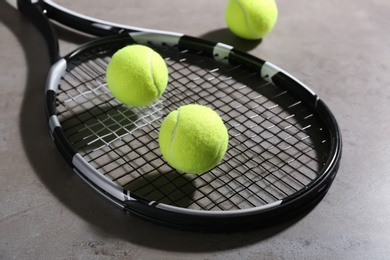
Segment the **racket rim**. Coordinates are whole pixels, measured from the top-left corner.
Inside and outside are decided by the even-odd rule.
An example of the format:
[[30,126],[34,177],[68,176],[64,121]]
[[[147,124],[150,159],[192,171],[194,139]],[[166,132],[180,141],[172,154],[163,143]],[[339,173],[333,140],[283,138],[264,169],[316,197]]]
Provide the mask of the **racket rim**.
[[[330,161],[328,159],[327,166],[323,167],[322,171],[318,173],[318,178],[314,181],[310,182],[307,188],[295,193],[294,192],[294,196],[290,196],[279,201],[275,201],[270,207],[286,203],[300,197],[303,194],[315,189],[320,186],[323,180],[328,178],[328,175],[331,175],[334,170],[335,166],[335,161],[337,161],[340,153],[341,153],[341,143],[338,137],[335,138],[332,138],[337,141],[333,145],[335,150],[334,155]],[[86,50],[90,47],[95,47],[100,45],[100,44],[117,40],[122,40],[134,43],[134,40],[127,34],[123,34],[119,35],[115,35],[97,39],[82,45],[71,52],[63,58],[64,60],[67,58],[73,58],[84,50]],[[326,106],[326,104],[319,99],[317,99],[316,104],[316,109],[322,108],[330,115],[332,115],[330,110]],[[65,136],[65,134],[61,134],[62,138],[56,137],[60,139],[63,147],[69,147],[70,143]],[[211,212],[210,214],[222,214],[220,215],[228,214],[230,211],[234,216],[237,213],[241,212],[246,215],[245,210],[241,209],[236,211],[232,210],[224,213]],[[329,119],[336,125],[332,125],[337,130],[332,130],[339,136],[337,123],[333,117]],[[256,207],[260,211],[268,208],[268,205]],[[162,207],[168,210],[174,210],[169,204],[167,207],[164,206]],[[47,90],[53,90],[53,88],[47,85]],[[72,149],[72,154],[77,154],[76,150]],[[188,212],[196,212],[197,210],[190,209]],[[64,66],[63,61],[57,62],[63,66]],[[53,102],[46,102],[46,104],[53,105]],[[247,210],[248,212],[255,211],[254,209]],[[51,83],[55,86],[59,84],[56,83]],[[136,200],[142,200],[139,196]],[[183,212],[187,212],[187,210],[183,208]],[[205,212],[205,215],[207,211],[199,210],[201,212]],[[47,116],[52,118],[53,114]],[[54,128],[52,126],[52,132],[54,132]],[[56,77],[54,73],[52,77]],[[267,64],[273,64],[268,62],[267,62]],[[70,163],[74,166],[73,162]],[[277,68],[274,65],[273,68]]]
[[[341,157],[341,146],[342,148],[341,134],[337,124],[337,122],[332,113],[318,96],[302,83],[302,85],[298,84],[299,85],[307,88],[304,90],[310,90],[309,94],[313,95],[314,100],[313,105],[318,109],[317,105],[324,106],[325,114],[328,110],[330,116],[331,116],[329,120],[334,128],[331,132],[336,134],[332,138],[332,145],[335,152],[331,160],[328,161],[326,169],[323,169],[324,173],[318,174],[321,178],[312,189],[310,189],[313,193],[313,188],[315,186],[319,189],[326,186],[320,184],[330,176],[333,175],[333,179],[337,172]],[[250,62],[267,64],[267,65],[271,64],[272,69],[279,68],[269,62],[240,51],[233,48],[233,47],[227,45],[222,47],[234,54],[232,57],[236,58],[238,57],[244,59],[248,57]],[[276,202],[275,204],[285,205],[286,204],[292,203],[302,195],[304,194],[308,195],[309,194],[307,190],[303,190],[301,195],[296,194],[296,196],[289,199],[283,200],[282,199],[280,203]],[[124,208],[126,208],[126,204],[136,201],[143,203],[141,198],[137,198],[133,197],[135,195],[129,195],[129,199],[125,199],[121,201]],[[83,51],[79,48],[83,47],[88,47],[87,45],[92,43],[88,42],[70,53],[64,56],[63,59],[69,58],[73,55],[78,54],[74,51]],[[182,34],[178,34],[174,33],[174,36],[186,37],[185,39],[189,41],[194,40],[198,41],[198,38],[187,36]],[[236,211],[229,211],[216,214],[219,215],[225,215],[230,212],[234,215],[239,212],[243,212],[246,211],[241,209]],[[120,35],[108,36],[106,39],[120,38],[125,36]],[[151,30],[146,33],[161,33],[161,32],[165,35],[166,31],[159,31]],[[53,1],[47,0],[42,0],[37,2],[54,3]],[[45,107],[49,104],[53,104],[51,98],[50,101],[45,102]],[[127,31],[122,34],[128,36],[129,32]],[[56,143],[61,140],[56,139],[53,137]],[[191,213],[195,212],[192,208],[189,212]],[[96,41],[98,44],[101,39],[97,39]],[[289,74],[284,74],[284,76],[290,77]],[[200,42],[207,41],[202,39],[201,38]],[[219,43],[213,43],[215,47]],[[264,211],[268,209],[268,207],[264,207]],[[289,78],[294,81],[296,78]],[[53,128],[52,135],[56,127]],[[18,0],[19,1],[26,2],[28,1]],[[103,195],[108,195],[103,192]],[[280,69],[281,72],[285,72],[284,71]],[[52,119],[51,122],[56,120]],[[74,167],[73,163],[70,164]],[[137,33],[143,33],[142,31]],[[200,210],[203,212],[205,210]],[[249,212],[253,210],[249,210]]]

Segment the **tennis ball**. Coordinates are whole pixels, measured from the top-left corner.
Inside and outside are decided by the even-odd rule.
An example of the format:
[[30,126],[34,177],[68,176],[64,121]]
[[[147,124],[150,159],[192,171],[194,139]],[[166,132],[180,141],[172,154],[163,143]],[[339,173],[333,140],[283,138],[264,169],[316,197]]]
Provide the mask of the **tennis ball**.
[[161,125],[159,135],[159,142],[161,153],[169,165],[181,172],[192,174],[200,174],[209,171],[221,161],[227,149],[228,143],[228,132],[220,116],[215,111],[208,107],[196,104],[190,104],[181,107],[169,113]]
[[141,45],[129,45],[115,52],[108,64],[106,71],[106,78],[107,84],[113,96],[123,103],[129,106],[142,106],[150,104],[162,95],[168,83],[168,71],[167,66],[163,58],[156,52],[147,46]]
[[233,33],[242,38],[252,40],[261,39],[272,30],[276,22],[278,14],[277,6],[275,0],[229,0],[225,12],[225,20],[229,28]]

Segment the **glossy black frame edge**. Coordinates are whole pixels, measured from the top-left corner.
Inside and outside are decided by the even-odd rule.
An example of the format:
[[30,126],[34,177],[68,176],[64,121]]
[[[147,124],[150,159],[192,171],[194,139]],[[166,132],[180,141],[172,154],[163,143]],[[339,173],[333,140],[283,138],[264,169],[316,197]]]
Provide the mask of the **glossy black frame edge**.
[[[283,201],[281,205],[276,209],[261,211],[261,214],[248,215],[224,218],[207,217],[196,215],[189,215],[187,219],[180,218],[181,214],[159,209],[144,202],[142,200],[118,201],[95,185],[84,176],[84,179],[93,187],[109,199],[123,205],[125,210],[155,222],[177,228],[201,231],[226,231],[226,227],[230,230],[250,228],[256,226],[267,226],[279,223],[315,206],[325,195],[331,184],[338,170],[341,156],[341,146],[342,148],[341,135],[336,120],[326,105],[320,100],[303,89],[302,86],[296,86],[293,84],[288,87],[296,90],[300,93],[304,92],[304,96],[299,95],[310,104],[316,107],[327,125],[331,130],[332,151],[335,151],[334,157],[329,160],[327,168],[328,173],[318,180],[310,191],[304,190],[302,193]],[[36,8],[30,1],[18,0],[18,5],[21,11],[28,14],[30,18],[38,27],[45,38],[49,47],[49,53],[54,63],[58,57],[58,42],[55,37],[55,33],[48,20],[42,13],[40,9]],[[53,137],[57,145],[67,161],[73,168],[72,159],[75,153],[73,149],[67,142],[62,129],[57,127],[53,132]],[[249,54],[232,49],[233,54],[229,58],[232,63],[234,59],[241,59],[250,67],[261,67],[265,62],[260,59],[246,58]],[[292,81],[286,74],[278,72],[273,79],[278,85],[279,80],[286,81]],[[114,32],[103,29],[98,32],[90,31],[80,28],[83,31],[102,36],[115,34]],[[200,41],[203,48],[210,49],[214,44],[204,39],[204,42]],[[188,36],[184,36],[185,41],[199,43],[198,39]],[[52,96],[50,103],[55,101],[55,94],[53,90]],[[91,23],[85,22],[84,26],[89,27]],[[130,38],[129,36],[120,35],[116,37],[125,37]],[[69,23],[66,25],[80,27]],[[65,12],[64,17],[70,17]],[[117,30],[117,33],[125,32]],[[160,215],[156,219],[156,213]],[[210,55],[210,50],[206,52]],[[83,175],[78,170],[78,174]],[[81,22],[77,21],[77,25]]]

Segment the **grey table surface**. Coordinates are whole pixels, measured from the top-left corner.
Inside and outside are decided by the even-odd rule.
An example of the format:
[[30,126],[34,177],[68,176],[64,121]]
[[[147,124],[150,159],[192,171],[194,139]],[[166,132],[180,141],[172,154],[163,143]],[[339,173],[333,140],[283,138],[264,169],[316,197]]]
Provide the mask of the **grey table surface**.
[[[49,63],[43,40],[37,30],[16,10],[4,0],[0,0],[0,206],[0,259],[390,259],[390,134],[389,102],[390,98],[390,0],[305,1],[301,0],[288,1],[278,0],[279,16],[275,29],[259,43],[240,40],[227,31],[223,16],[226,0],[198,1],[161,0],[157,1],[127,1],[127,8],[115,8],[116,1],[107,2],[104,9],[89,1],[62,1],[74,9],[89,15],[117,22],[178,32],[224,42],[278,65],[308,85],[325,101],[335,114],[343,134],[343,155],[340,170],[328,193],[318,206],[304,216],[276,226],[245,232],[209,234],[180,231],[156,225],[120,211],[90,189],[76,176],[57,151],[48,133],[43,108],[43,88]],[[84,41],[83,37],[74,37],[62,31],[62,49],[65,53]]]

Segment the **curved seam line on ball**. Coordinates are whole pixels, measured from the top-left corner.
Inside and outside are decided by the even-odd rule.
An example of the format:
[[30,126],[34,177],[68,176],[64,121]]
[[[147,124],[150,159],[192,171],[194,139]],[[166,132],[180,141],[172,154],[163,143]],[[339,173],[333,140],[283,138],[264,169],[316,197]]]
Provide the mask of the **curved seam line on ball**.
[[154,80],[153,65],[152,60],[153,52],[155,51],[151,50],[149,56],[149,67],[152,80],[153,84],[153,85],[157,91],[157,97],[161,96],[160,95],[160,92],[158,87],[156,85],[155,78]]
[[173,155],[172,146],[177,130],[179,122],[179,118],[180,112],[178,108],[177,113],[178,111],[177,115],[176,122],[172,135],[171,140],[169,146],[169,153],[177,168],[177,163]]
[[237,3],[243,12],[245,17],[246,23],[248,28],[251,33],[257,36],[257,35],[261,35],[258,33],[257,33],[253,30],[249,21],[249,19],[246,11],[238,0],[232,0]]

